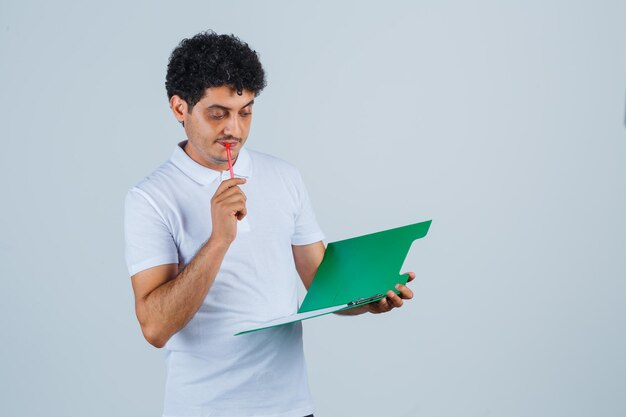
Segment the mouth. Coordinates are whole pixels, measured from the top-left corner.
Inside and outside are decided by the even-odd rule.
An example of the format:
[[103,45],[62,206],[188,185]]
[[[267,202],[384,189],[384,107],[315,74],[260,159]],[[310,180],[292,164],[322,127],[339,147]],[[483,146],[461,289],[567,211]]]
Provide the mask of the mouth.
[[238,140],[230,139],[226,140],[217,140],[216,142],[221,145],[225,147],[228,145],[229,145],[231,149],[232,149],[239,145],[240,143]]

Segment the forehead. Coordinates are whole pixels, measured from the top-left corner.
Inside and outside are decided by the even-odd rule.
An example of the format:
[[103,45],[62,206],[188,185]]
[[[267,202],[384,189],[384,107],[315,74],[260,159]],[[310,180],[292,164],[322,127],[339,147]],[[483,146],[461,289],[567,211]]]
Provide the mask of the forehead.
[[240,109],[254,99],[254,93],[248,90],[243,90],[241,95],[237,94],[237,90],[229,86],[222,86],[216,87],[207,88],[199,103],[203,107],[208,107],[215,104],[232,109]]

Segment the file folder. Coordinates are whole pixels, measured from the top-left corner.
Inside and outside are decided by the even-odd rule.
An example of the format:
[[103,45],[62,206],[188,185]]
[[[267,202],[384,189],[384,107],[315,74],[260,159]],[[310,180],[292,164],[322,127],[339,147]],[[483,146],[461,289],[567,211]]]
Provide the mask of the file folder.
[[259,324],[253,328],[237,333],[239,335],[312,318],[374,302],[384,298],[387,291],[392,290],[399,293],[395,288],[396,284],[407,284],[408,274],[401,275],[400,270],[413,242],[427,235],[432,219],[424,222],[409,225],[348,239],[329,243],[322,261],[307,293],[297,313]]

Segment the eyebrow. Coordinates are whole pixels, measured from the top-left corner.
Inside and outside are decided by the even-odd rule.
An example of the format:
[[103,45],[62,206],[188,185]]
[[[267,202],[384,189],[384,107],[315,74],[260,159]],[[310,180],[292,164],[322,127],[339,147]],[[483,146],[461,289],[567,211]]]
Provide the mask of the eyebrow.
[[[212,105],[207,107],[207,109],[219,109],[228,111],[232,110],[231,108],[218,104],[214,104]],[[253,99],[242,107],[241,109],[243,109],[254,104],[254,99]]]

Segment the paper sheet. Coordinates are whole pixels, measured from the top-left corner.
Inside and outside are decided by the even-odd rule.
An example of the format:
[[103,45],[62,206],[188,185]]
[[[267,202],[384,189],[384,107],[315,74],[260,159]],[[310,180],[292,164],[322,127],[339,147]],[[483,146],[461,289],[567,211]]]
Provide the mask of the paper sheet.
[[239,335],[259,330],[282,325],[293,322],[304,320],[315,317],[335,312],[343,309],[349,306],[343,303],[342,305],[330,307],[323,309],[305,312],[292,315],[276,319],[263,323],[261,323],[254,327],[250,329],[237,333],[236,335]]

